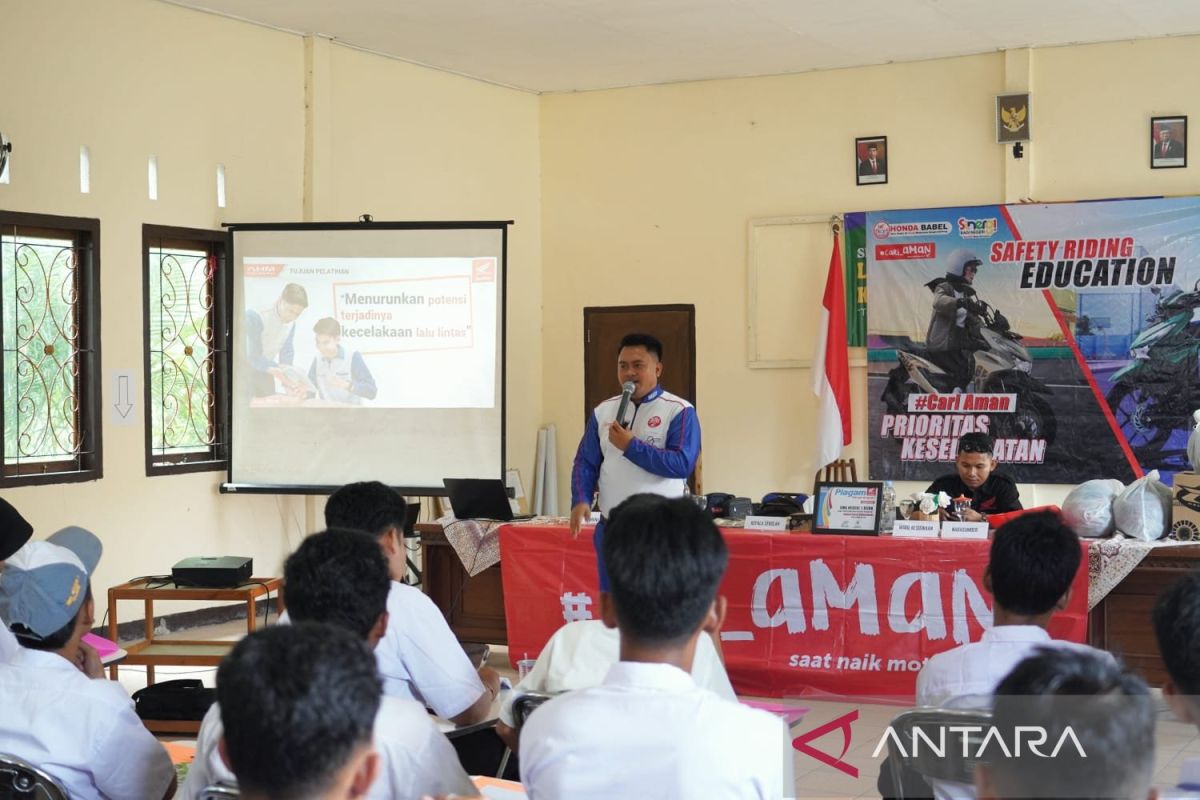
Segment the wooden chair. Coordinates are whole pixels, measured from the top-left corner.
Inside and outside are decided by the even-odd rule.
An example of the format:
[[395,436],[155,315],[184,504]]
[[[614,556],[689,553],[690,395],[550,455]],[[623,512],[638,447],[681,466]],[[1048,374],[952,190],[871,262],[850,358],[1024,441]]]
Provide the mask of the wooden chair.
[[857,482],[857,475],[855,458],[835,460],[826,465],[823,470],[824,474],[822,477],[822,470],[818,470],[816,480],[826,482]]

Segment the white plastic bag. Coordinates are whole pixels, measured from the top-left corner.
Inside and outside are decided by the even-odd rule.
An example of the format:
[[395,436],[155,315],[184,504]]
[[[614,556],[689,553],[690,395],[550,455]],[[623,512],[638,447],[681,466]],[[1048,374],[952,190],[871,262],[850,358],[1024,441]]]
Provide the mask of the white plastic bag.
[[1159,481],[1157,470],[1153,470],[1124,489],[1113,501],[1113,512],[1117,530],[1133,538],[1150,541],[1162,538],[1170,527],[1172,493],[1169,487]]
[[1062,505],[1062,519],[1079,537],[1097,538],[1110,535],[1114,530],[1113,501],[1126,488],[1121,481],[1114,479],[1093,479],[1080,484],[1069,493]]

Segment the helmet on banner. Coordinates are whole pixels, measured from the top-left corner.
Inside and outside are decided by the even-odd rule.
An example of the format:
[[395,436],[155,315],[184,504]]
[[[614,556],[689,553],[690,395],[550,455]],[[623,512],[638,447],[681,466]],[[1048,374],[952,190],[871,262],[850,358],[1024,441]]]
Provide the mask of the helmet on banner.
[[946,271],[948,275],[959,277],[963,277],[965,269],[970,266],[974,266],[977,270],[982,262],[978,255],[969,248],[960,248],[951,252],[947,258],[946,262],[947,266]]

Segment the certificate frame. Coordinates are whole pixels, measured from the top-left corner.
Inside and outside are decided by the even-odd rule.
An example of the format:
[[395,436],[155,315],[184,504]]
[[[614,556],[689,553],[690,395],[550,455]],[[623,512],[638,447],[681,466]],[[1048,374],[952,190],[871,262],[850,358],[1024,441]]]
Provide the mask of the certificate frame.
[[[812,532],[818,534],[878,536],[883,484],[878,481],[854,482],[817,481],[814,488],[814,512]],[[866,521],[869,516],[870,525],[866,528]]]

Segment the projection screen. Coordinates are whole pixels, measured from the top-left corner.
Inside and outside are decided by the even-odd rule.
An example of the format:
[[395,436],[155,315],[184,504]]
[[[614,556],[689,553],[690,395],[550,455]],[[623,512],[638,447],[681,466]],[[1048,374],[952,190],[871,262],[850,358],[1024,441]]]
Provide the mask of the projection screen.
[[504,350],[506,222],[230,225],[233,243],[231,457],[228,491],[326,492],[352,480],[378,480],[410,494],[439,494],[445,477],[502,478],[504,470]]

